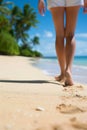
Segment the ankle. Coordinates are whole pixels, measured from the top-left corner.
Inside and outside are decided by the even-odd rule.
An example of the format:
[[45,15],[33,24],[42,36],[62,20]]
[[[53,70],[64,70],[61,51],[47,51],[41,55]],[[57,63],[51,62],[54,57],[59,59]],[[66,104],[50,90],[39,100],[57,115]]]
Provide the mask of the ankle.
[[65,74],[66,72],[71,74],[71,70],[72,69],[68,68],[65,70]]
[[68,70],[70,69],[66,70],[65,75],[66,78],[71,78],[72,80],[72,74],[70,70]]

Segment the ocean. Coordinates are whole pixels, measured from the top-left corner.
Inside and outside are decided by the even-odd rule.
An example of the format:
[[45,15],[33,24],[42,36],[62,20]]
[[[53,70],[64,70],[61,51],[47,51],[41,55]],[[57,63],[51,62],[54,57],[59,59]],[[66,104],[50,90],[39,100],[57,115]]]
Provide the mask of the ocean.
[[[73,80],[78,83],[87,84],[87,56],[75,56],[74,58],[72,70]],[[46,57],[42,58],[38,58],[38,59],[34,61],[33,65],[41,69],[46,75],[55,76],[60,74],[60,71],[58,62],[56,57]]]

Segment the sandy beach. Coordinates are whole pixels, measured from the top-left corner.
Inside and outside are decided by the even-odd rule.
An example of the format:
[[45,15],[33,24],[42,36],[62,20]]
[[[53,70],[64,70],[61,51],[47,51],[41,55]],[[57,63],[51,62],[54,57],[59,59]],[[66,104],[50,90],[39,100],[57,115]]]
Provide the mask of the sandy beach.
[[0,56],[0,130],[87,130],[87,87],[86,85],[78,84],[73,85],[75,86],[64,88],[62,83],[60,83],[54,80],[54,78],[46,75],[39,69],[31,65],[35,59],[38,63],[38,59],[16,56]]

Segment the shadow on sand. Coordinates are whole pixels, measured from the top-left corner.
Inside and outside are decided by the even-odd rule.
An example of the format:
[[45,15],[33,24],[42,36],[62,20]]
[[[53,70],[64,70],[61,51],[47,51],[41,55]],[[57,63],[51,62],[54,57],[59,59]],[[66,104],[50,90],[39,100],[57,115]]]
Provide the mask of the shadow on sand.
[[48,83],[53,84],[62,85],[58,82],[45,80],[0,80],[0,82],[5,83],[25,83],[38,84]]

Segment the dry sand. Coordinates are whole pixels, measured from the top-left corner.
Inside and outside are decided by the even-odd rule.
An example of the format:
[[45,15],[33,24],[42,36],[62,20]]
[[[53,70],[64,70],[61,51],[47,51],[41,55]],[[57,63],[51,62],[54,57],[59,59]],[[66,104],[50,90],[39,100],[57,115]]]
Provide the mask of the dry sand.
[[[87,130],[87,86],[81,85],[82,84],[77,84],[71,87],[65,88],[64,89],[63,85],[55,81],[54,81],[53,77],[49,77],[43,74],[43,72],[37,68],[34,67],[30,64],[35,60],[32,58],[21,57],[17,57],[11,56],[13,57],[4,56],[0,56],[0,130]],[[38,58],[37,61],[38,63]]]

